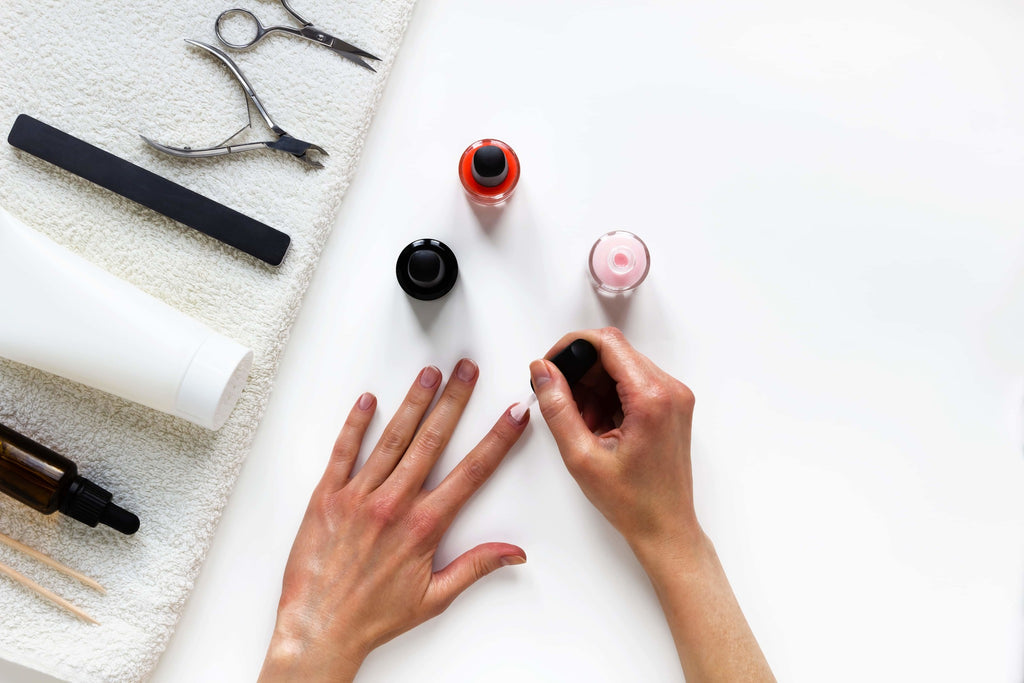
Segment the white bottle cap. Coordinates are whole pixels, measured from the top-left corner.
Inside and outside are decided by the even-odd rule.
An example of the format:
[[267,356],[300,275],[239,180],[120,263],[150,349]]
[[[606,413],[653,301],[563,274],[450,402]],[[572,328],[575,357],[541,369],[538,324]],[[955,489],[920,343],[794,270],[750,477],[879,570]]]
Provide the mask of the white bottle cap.
[[174,414],[204,427],[215,430],[222,426],[233,409],[244,388],[252,365],[253,355],[251,350],[221,335],[214,333],[199,346],[181,381],[177,396]]

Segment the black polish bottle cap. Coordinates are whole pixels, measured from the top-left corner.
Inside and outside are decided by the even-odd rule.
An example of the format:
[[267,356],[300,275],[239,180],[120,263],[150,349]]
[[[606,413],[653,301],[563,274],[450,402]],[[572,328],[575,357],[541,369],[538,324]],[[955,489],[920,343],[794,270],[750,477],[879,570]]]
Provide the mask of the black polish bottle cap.
[[71,484],[60,509],[63,513],[92,527],[102,523],[122,533],[132,535],[139,529],[140,521],[135,515],[112,503],[112,494],[83,477],[78,477]]
[[494,145],[483,145],[476,150],[473,157],[472,172],[474,180],[485,187],[495,187],[503,183],[508,174],[508,164],[503,150]]
[[[571,387],[582,378],[590,368],[594,366],[599,358],[596,348],[588,341],[584,339],[577,339],[572,342],[550,360],[562,373]],[[533,385],[531,380],[531,390]]]
[[396,275],[400,285],[405,292],[414,298],[421,300],[432,300],[442,297],[452,289],[458,277],[458,264],[454,253],[448,246],[436,239],[420,239],[409,244],[401,251],[396,264]]

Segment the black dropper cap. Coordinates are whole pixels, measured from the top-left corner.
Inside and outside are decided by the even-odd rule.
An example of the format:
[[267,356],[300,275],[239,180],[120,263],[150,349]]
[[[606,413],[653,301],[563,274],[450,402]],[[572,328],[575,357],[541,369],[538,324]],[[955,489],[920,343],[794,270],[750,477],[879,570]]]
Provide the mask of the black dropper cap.
[[83,477],[77,477],[71,484],[60,508],[61,512],[92,527],[96,527],[100,522],[124,534],[131,535],[139,529],[140,521],[135,515],[112,503],[112,494]]
[[[588,341],[584,339],[577,339],[549,360],[561,371],[570,387],[579,381],[598,360],[598,354],[596,348]],[[534,388],[531,380],[531,389]]]
[[495,187],[503,183],[508,174],[508,166],[504,151],[495,145],[485,145],[478,148],[474,153],[472,167],[472,174],[475,181],[486,187]]
[[409,244],[401,251],[396,264],[396,276],[403,290],[412,297],[421,300],[432,300],[442,297],[452,289],[458,277],[458,264],[454,253],[448,246],[436,239],[420,239]]

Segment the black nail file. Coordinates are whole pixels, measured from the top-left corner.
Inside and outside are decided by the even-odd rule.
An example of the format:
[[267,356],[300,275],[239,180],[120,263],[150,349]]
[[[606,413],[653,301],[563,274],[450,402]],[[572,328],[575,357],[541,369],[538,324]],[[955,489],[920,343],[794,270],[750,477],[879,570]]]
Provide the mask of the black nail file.
[[8,143],[31,154],[255,257],[273,266],[281,264],[290,244],[288,235],[164,178],[22,113],[17,118],[8,137]]

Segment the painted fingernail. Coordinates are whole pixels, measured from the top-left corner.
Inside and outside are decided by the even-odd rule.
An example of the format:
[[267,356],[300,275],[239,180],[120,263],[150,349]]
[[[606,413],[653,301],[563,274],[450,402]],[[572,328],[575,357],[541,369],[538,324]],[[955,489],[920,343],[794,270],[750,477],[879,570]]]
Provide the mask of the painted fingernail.
[[471,382],[477,376],[478,370],[478,366],[473,360],[463,358],[465,359],[460,360],[456,368],[456,375],[458,379],[464,382]]
[[419,383],[426,388],[431,388],[436,386],[441,380],[441,373],[439,369],[432,365],[424,368],[420,374]]
[[551,377],[545,362],[541,361],[535,361],[531,366],[532,381],[535,389],[540,387],[550,381]]
[[517,555],[509,555],[501,558],[501,562],[502,566],[518,565],[523,564],[527,561],[525,556]]
[[372,405],[374,400],[374,396],[370,393],[366,392],[359,397],[357,405],[360,410],[368,410]]
[[526,422],[530,411],[529,403],[517,403],[510,407],[508,414],[511,420],[518,425],[521,425]]

